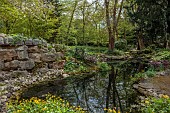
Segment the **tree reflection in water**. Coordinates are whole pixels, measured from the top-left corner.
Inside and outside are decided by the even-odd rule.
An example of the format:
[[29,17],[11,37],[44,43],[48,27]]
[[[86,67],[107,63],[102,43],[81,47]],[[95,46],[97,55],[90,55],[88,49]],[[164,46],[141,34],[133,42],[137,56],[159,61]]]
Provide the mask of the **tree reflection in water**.
[[141,69],[140,65],[136,64],[128,63],[129,62],[121,64],[119,63],[117,64],[119,65],[111,64],[112,70],[109,72],[101,72],[94,75],[89,75],[85,77],[71,77],[59,82],[57,81],[51,81],[49,86],[49,84],[45,84],[33,87],[32,89],[28,89],[23,95],[23,98],[28,97],[36,96],[40,96],[46,93],[47,93],[47,91],[58,96],[60,96],[65,99],[69,101],[72,105],[79,106],[80,106],[88,111],[92,113],[105,113],[104,108],[109,108],[117,110],[120,110],[122,113],[127,111],[128,108],[133,104],[134,104],[136,96],[136,93],[132,88],[131,84],[129,84],[132,76],[133,75],[139,71],[139,67],[141,71]]

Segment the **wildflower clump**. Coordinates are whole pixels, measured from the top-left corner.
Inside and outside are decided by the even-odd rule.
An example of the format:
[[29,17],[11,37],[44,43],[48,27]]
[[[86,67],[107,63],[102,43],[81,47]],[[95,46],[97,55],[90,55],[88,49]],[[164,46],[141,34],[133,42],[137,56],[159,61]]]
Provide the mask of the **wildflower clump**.
[[107,113],[120,113],[120,111],[116,111],[115,109],[110,109],[104,108],[104,111],[107,111]]
[[147,99],[143,102],[143,106],[141,110],[142,112],[143,113],[170,113],[170,99],[168,95],[160,95],[160,98],[151,98]]
[[72,106],[66,101],[59,97],[56,97],[48,94],[46,97],[46,99],[40,99],[36,97],[32,97],[31,99],[27,100],[17,101],[13,103],[8,103],[7,106],[7,112],[10,113],[83,113],[87,112],[83,110],[80,106],[76,107],[77,106]]

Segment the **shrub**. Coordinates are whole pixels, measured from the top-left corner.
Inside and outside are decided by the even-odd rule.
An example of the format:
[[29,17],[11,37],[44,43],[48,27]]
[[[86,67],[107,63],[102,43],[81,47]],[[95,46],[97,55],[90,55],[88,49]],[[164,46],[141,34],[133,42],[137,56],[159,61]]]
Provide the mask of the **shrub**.
[[121,50],[115,49],[112,51],[108,50],[106,54],[111,55],[120,56],[124,54],[125,53]]
[[74,57],[78,59],[82,59],[80,60],[84,59],[86,51],[86,49],[84,48],[75,48],[75,52]]
[[121,39],[115,42],[115,48],[119,50],[125,50],[127,47],[127,41],[125,39]]
[[145,72],[140,72],[134,75],[136,76],[132,78],[132,82],[135,82],[141,79],[141,78],[145,78],[152,77],[155,75],[156,75],[156,71],[153,69],[151,68],[149,69]]
[[64,67],[64,70],[65,72],[70,74],[71,73],[72,74],[84,72],[89,72],[88,68],[84,63],[80,61],[76,61],[76,63],[73,59],[72,61],[70,56],[69,60],[68,58]]
[[24,35],[18,34],[13,34],[11,35],[13,39],[13,42],[14,44],[27,39],[27,37],[22,36]]
[[97,62],[97,67],[98,67],[100,71],[106,71],[111,70],[111,67],[105,62]]
[[170,51],[168,50],[162,50],[158,52],[153,58],[153,60],[170,60]]
[[169,96],[165,95],[163,95],[159,98],[151,98],[142,102],[144,106],[143,106],[141,110],[142,112],[143,113],[170,113],[170,101]]
[[61,97],[56,97],[48,94],[44,100],[42,99],[40,99],[36,97],[32,97],[31,99],[27,100],[23,100],[18,102],[18,101],[14,103],[9,103],[7,106],[7,112],[10,113],[85,113],[85,112],[82,108],[78,107],[72,106],[66,101],[60,98]]
[[57,52],[59,51],[60,52],[66,52],[68,48],[67,47],[67,46],[60,44],[55,44],[55,46],[54,47]]

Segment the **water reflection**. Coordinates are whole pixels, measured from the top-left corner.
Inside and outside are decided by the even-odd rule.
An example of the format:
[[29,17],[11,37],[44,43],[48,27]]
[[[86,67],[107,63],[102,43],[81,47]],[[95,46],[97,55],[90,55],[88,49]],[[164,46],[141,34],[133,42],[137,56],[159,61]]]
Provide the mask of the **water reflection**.
[[58,96],[60,96],[65,99],[69,101],[72,105],[79,106],[80,106],[88,111],[92,113],[105,113],[104,108],[109,108],[121,111],[121,113],[124,113],[125,111],[129,111],[128,109],[131,105],[135,103],[136,96],[136,92],[132,89],[130,82],[131,77],[137,72],[143,70],[145,66],[140,67],[142,66],[127,62],[126,63],[122,63],[114,64],[111,63],[112,69],[110,72],[98,73],[94,75],[90,75],[85,77],[78,77],[74,78],[74,77],[63,80],[54,81],[47,84],[36,86],[27,90],[22,96],[24,97],[22,98],[28,98],[34,96],[41,96],[46,93],[49,92]]

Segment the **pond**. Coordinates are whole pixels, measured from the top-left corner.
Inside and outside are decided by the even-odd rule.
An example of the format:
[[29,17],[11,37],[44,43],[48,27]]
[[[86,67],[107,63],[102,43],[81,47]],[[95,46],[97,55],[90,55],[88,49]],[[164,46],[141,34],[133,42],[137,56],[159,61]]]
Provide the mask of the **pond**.
[[[30,98],[34,96],[41,97],[45,94],[49,93],[48,92],[67,100],[73,105],[78,106],[80,106],[86,110],[91,113],[104,113],[104,108],[115,108],[119,109],[122,113],[128,111],[130,111],[131,106],[135,104],[139,94],[132,88],[132,84],[131,80],[135,74],[147,68],[147,66],[143,63],[139,62],[123,61],[119,61],[121,62],[110,63],[108,64],[112,66],[112,70],[108,72],[100,72],[93,74],[78,75],[66,78],[67,79],[60,80],[56,80],[49,82],[48,83],[35,86],[28,89],[22,94],[21,98]],[[132,112],[135,112],[135,109],[133,109]]]

